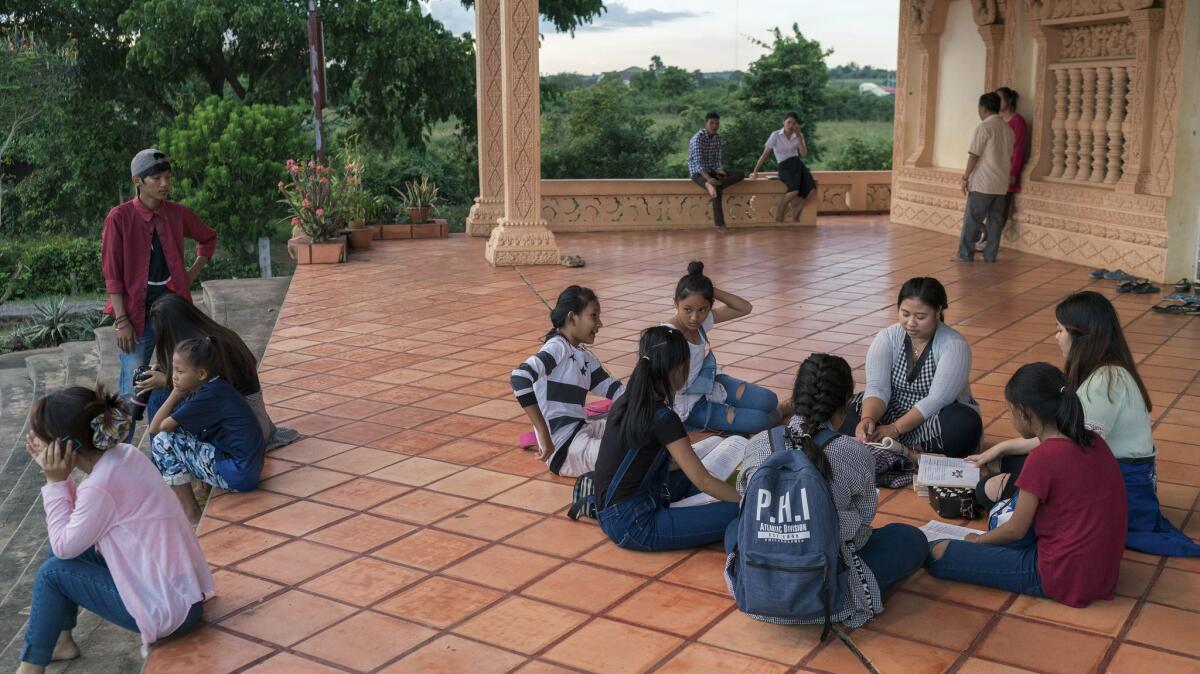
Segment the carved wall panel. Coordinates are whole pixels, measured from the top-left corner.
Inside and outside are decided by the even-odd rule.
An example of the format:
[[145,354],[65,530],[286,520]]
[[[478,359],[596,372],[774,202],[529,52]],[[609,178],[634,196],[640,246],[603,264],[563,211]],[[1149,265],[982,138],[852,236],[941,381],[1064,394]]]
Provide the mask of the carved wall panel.
[[[1029,120],[1031,136],[1030,159],[1004,243],[1018,249],[1094,266],[1118,267],[1162,281],[1167,265],[1166,202],[1172,197],[1180,87],[1200,85],[1181,82],[1183,26],[1200,18],[1186,16],[1186,0],[1019,0],[1023,25],[1015,24],[1018,7],[996,5],[995,20],[986,2],[971,0],[982,37],[991,50],[988,31],[1003,22],[1005,33],[997,46],[1004,57],[997,68],[989,62],[989,73],[1006,79],[1012,72],[1012,42],[1018,30],[1032,36],[1036,53],[1035,91],[1023,91],[1023,100],[1034,100]],[[961,226],[963,199],[956,191],[957,173],[908,163],[894,171],[892,219],[896,222],[957,233]],[[909,7],[910,17],[936,17],[937,3],[924,3],[919,13]],[[915,58],[911,50],[901,58]]]
[[[563,232],[684,229],[712,227],[711,201],[689,180],[551,180],[544,181],[541,216],[552,231]],[[818,214],[885,212],[891,207],[891,173],[886,171],[870,172],[814,172],[819,187],[816,194],[810,197],[800,224],[814,225]],[[740,183],[726,192],[724,206],[726,222],[733,227],[776,226],[775,214],[783,193],[778,181],[759,180]]]

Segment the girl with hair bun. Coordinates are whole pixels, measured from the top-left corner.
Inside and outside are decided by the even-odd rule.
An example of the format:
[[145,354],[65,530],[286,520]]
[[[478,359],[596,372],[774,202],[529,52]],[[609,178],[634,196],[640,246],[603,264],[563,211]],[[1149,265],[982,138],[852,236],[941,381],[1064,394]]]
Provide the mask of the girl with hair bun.
[[939,541],[932,546],[928,572],[935,577],[990,586],[1018,593],[1053,598],[1068,606],[1085,607],[1095,600],[1113,598],[1126,539],[1126,496],[1121,471],[1105,439],[1085,427],[1084,407],[1061,371],[1046,362],[1022,366],[1005,386],[1005,396],[1015,427],[1023,438],[1037,441],[1016,481],[1015,507],[1007,519],[984,534],[969,534],[964,541]]
[[749,435],[777,425],[786,413],[780,406],[777,396],[767,388],[739,380],[720,371],[708,335],[716,324],[747,316],[752,312],[752,305],[743,298],[717,288],[704,273],[704,263],[693,260],[688,266],[687,273],[677,283],[674,299],[677,314],[664,324],[682,332],[690,350],[689,369],[686,380],[675,398],[674,409],[690,431],[706,430]]
[[602,325],[598,298],[591,289],[572,284],[562,291],[550,313],[551,328],[544,338],[542,347],[511,372],[510,382],[515,396],[534,427],[539,460],[545,461],[553,474],[574,478],[594,469],[605,426],[605,418],[588,419],[584,407],[588,392],[612,400],[618,399],[625,387],[607,372],[585,345],[593,344]]
[[173,386],[171,392],[150,423],[149,431],[153,434],[151,458],[166,482],[176,494],[189,520],[195,524],[199,521],[201,513],[190,484],[197,478],[209,485],[229,491],[249,491],[257,487],[265,456],[265,441],[258,419],[244,398],[227,380],[223,360],[224,349],[218,338],[210,335],[201,339],[188,339],[176,345],[172,356]]
[[[700,455],[736,453],[739,464],[745,449],[745,438],[707,438],[693,447],[681,419],[672,408],[673,397],[687,377],[689,353],[688,343],[679,330],[666,326],[654,326],[641,332],[638,361],[631,373],[625,395],[614,404],[602,441],[593,478],[598,520],[602,530],[620,547],[641,551],[663,551],[696,547],[721,541],[727,526],[738,515],[740,497],[735,489],[720,477],[712,475],[701,461]],[[672,503],[704,492],[719,502],[684,507],[671,507]]]
[[[39,674],[53,661],[78,658],[81,651],[71,635],[80,607],[141,636],[144,648],[155,641],[188,630],[200,621],[203,601],[214,594],[213,579],[193,529],[150,460],[135,447],[123,442],[133,422],[116,396],[107,395],[103,388],[72,387],[37,400],[32,409],[25,449],[45,474],[47,483],[42,489],[50,553],[37,572],[18,673]],[[89,476],[78,485],[71,474],[75,468]]]
[[[923,532],[911,525],[892,523],[879,528],[871,528],[877,506],[874,459],[870,449],[851,435],[837,434],[822,447],[813,440],[822,429],[837,430],[845,419],[854,396],[855,385],[849,364],[841,357],[822,353],[810,355],[798,368],[792,396],[794,412],[784,432],[784,449],[804,452],[829,483],[837,511],[841,537],[840,558],[846,569],[845,608],[832,619],[857,628],[883,610],[883,593],[920,569],[929,552]],[[743,495],[754,474],[773,452],[767,431],[750,438],[743,467],[737,478],[737,490]],[[731,551],[736,538],[737,522],[726,532],[726,550]]]

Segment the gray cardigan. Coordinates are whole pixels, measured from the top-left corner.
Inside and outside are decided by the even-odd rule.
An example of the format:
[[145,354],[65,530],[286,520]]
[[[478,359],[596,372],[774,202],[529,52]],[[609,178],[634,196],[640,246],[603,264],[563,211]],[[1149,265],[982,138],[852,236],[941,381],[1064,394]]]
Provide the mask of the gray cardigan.
[[[936,414],[944,407],[956,401],[977,409],[977,403],[973,400],[970,389],[971,351],[970,345],[962,335],[943,323],[939,324],[929,347],[936,364],[935,375],[928,395],[913,406],[927,419]],[[906,332],[900,324],[895,324],[879,332],[869,348],[866,360],[866,371],[867,379],[864,397],[878,398],[887,404],[891,396],[892,367],[897,355],[904,347]]]

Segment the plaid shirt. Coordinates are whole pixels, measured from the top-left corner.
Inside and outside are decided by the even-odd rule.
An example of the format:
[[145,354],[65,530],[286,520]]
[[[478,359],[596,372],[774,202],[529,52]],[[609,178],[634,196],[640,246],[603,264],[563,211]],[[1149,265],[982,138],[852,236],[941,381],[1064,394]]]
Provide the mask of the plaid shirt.
[[722,148],[719,134],[709,134],[706,129],[701,128],[691,139],[689,145],[689,155],[688,162],[689,174],[694,175],[706,171],[713,172],[721,168],[721,158]]

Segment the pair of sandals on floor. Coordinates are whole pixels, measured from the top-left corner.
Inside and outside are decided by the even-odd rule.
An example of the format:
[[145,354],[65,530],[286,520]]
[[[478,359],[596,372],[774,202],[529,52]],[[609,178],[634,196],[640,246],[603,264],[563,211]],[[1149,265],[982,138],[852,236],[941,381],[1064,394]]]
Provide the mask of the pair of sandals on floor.
[[1115,280],[1120,282],[1117,288],[1118,293],[1127,294],[1151,294],[1161,292],[1161,289],[1147,279],[1136,277],[1120,269],[1114,270],[1098,269],[1089,273],[1089,278],[1100,280]]
[[[1200,294],[1193,294],[1193,284],[1185,278],[1177,282],[1174,286],[1174,293],[1163,298],[1163,300],[1177,302],[1177,304],[1158,305],[1151,308],[1156,313],[1175,315],[1200,315]],[[1200,283],[1196,283],[1195,289],[1200,291]]]

